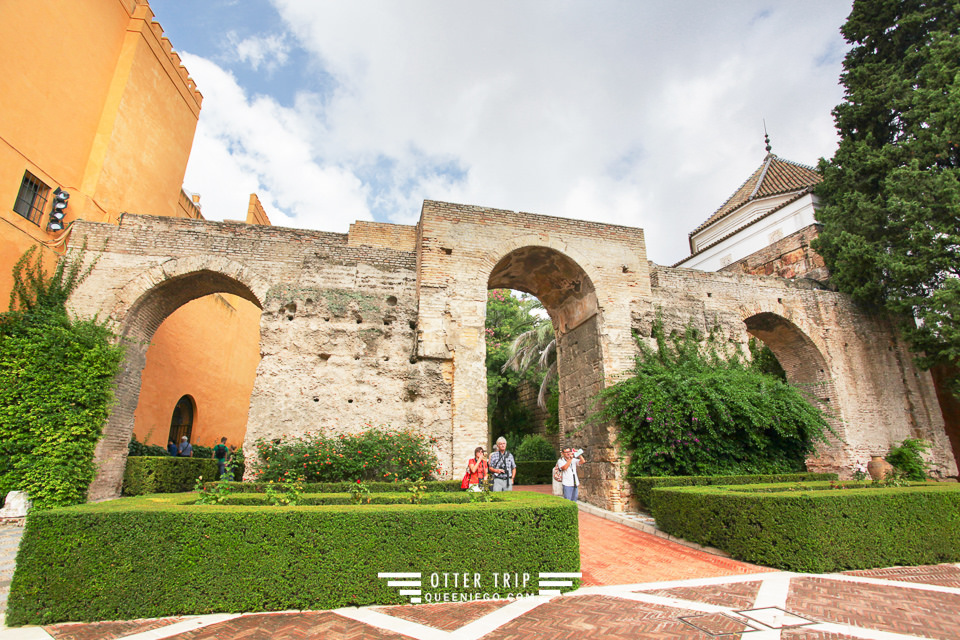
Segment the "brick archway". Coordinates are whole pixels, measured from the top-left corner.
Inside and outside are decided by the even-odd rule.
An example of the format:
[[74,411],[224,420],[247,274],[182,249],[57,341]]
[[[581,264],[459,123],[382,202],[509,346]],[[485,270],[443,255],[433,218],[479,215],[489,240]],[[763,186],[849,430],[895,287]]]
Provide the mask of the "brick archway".
[[139,399],[142,373],[151,339],[164,320],[177,309],[188,302],[214,293],[228,293],[244,298],[262,309],[262,301],[266,291],[265,282],[239,263],[227,260],[214,260],[195,257],[169,261],[150,269],[129,282],[120,292],[110,318],[118,327],[118,334],[125,347],[124,361],[116,381],[115,403],[95,451],[94,461],[97,466],[97,475],[87,492],[90,501],[115,497],[120,494],[128,447],[134,426],[134,416]]
[[556,336],[560,395],[560,417],[561,435],[583,424],[590,399],[604,386],[604,366],[598,328],[603,324],[594,283],[582,266],[565,254],[553,248],[527,245],[513,250],[500,258],[490,271],[487,285],[489,289],[506,288],[522,291],[538,297],[551,318]]
[[845,431],[842,410],[834,382],[826,359],[812,339],[793,322],[773,312],[763,311],[743,320],[748,333],[763,342],[774,354],[786,373],[787,380],[809,399],[811,403],[823,410],[837,437],[831,437],[829,445],[820,445],[817,456],[807,460],[809,470],[831,469],[843,455],[842,449]]

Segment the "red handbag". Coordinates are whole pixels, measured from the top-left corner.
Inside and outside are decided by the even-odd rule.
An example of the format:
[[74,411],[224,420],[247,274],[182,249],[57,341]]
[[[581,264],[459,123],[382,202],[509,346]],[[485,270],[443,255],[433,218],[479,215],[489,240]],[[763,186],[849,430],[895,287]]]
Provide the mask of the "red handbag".
[[461,489],[468,489],[469,487],[470,474],[469,469],[465,474],[462,480],[461,485]]

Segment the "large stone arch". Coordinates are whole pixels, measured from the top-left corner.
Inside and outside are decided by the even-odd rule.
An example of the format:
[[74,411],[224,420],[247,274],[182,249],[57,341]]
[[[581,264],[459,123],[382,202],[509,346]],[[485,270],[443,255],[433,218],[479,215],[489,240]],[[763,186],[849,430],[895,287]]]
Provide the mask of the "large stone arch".
[[821,349],[808,334],[796,324],[781,315],[771,311],[762,311],[743,319],[747,332],[764,343],[774,354],[785,371],[788,381],[797,388],[816,406],[823,410],[837,437],[831,438],[829,445],[818,446],[818,454],[807,461],[809,470],[834,470],[839,461],[846,459],[842,449],[845,432],[841,404],[829,365]]
[[592,280],[582,266],[565,254],[551,247],[528,245],[513,250],[502,257],[489,272],[488,285],[490,289],[505,288],[523,291],[539,298],[553,322],[557,343],[560,391],[560,420],[562,433],[571,432],[582,426],[587,414],[589,401],[604,385],[604,361],[599,329],[602,324],[602,314],[597,301],[597,294]]
[[245,299],[262,309],[267,287],[266,281],[236,261],[208,256],[193,256],[168,260],[141,273],[121,289],[111,309],[110,317],[125,348],[124,360],[116,382],[115,403],[95,451],[94,458],[98,473],[88,491],[89,500],[100,500],[119,496],[127,455],[127,449],[134,427],[134,416],[139,398],[142,372],[146,362],[146,353],[153,335],[165,319],[178,308],[192,300],[216,293],[229,293]]

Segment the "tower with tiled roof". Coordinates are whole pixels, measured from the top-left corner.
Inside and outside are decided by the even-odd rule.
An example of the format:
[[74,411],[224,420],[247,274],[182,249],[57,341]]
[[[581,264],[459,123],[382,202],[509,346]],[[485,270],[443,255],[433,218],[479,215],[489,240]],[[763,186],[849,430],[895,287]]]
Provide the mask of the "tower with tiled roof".
[[767,137],[766,155],[761,164],[715,212],[689,234],[691,256],[673,265],[709,271],[728,271],[789,277],[805,276],[821,280],[826,278],[822,260],[809,249],[809,241],[818,234],[814,213],[817,201],[812,189],[822,178],[813,167],[781,158],[773,154]]

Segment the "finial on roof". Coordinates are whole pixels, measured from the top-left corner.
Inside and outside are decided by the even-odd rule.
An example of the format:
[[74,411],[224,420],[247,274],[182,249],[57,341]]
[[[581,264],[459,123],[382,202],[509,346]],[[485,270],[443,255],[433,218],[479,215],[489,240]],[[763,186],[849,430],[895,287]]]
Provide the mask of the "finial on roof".
[[769,136],[766,127],[765,123],[765,119],[763,119],[764,130],[765,136],[764,135],[766,147],[765,148],[768,154],[771,153],[772,149]]

